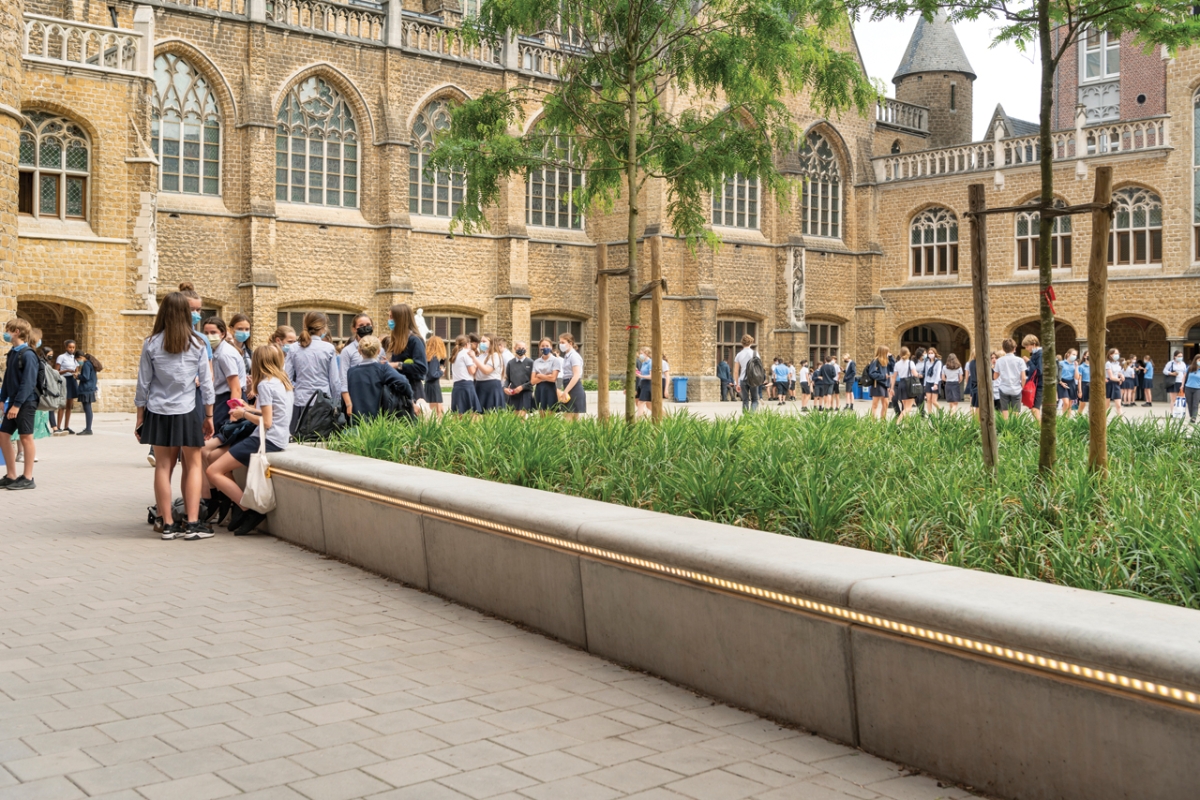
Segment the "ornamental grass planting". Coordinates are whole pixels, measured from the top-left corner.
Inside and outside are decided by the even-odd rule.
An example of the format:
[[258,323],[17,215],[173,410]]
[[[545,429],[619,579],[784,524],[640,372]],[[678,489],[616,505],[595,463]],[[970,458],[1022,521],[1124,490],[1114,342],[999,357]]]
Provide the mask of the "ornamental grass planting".
[[942,415],[883,424],[851,414],[779,415],[768,413],[712,421],[677,413],[659,424],[528,418],[502,413],[471,420],[448,416],[441,422],[404,423],[384,418],[348,430],[329,443],[332,449],[456,474],[985,571],[1198,608],[1200,604],[1200,438],[1179,422],[1113,423],[1109,431],[1110,478],[1102,482],[1086,470],[1088,420],[1078,417],[1060,421],[1058,467],[1047,481],[1037,477],[1038,427],[1028,415],[998,422],[1000,462],[997,480],[987,479],[980,460],[978,424],[967,415]]

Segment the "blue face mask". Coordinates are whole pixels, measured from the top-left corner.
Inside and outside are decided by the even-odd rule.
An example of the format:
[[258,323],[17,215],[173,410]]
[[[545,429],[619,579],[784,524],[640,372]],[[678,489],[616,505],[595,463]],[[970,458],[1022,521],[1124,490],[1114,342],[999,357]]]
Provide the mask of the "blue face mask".
[[191,311],[191,319],[194,326],[199,324],[202,318],[199,311]]
[[395,322],[393,319],[389,319],[387,323],[387,326],[389,330],[394,330],[395,328]]
[[245,343],[250,337],[250,331],[235,331],[234,336],[235,340],[240,343]]
[[3,334],[3,341],[6,343],[11,343],[12,339],[12,335],[6,330]]
[[541,353],[543,356],[551,354],[552,350],[548,347],[542,347],[541,349]]
[[282,346],[282,350],[285,354],[290,352],[293,346],[292,344],[285,344]]
[[40,338],[35,345],[37,347],[41,347],[42,345],[42,341]]
[[485,342],[479,344],[479,348],[480,352],[487,352],[489,349],[489,345]]

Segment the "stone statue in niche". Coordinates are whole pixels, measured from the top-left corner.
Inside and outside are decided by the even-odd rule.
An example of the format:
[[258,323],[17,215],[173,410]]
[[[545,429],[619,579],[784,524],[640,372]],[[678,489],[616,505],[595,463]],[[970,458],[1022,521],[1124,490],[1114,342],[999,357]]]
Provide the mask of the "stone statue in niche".
[[422,339],[429,339],[430,330],[424,318],[423,312],[423,308],[418,308],[414,320],[418,328],[418,332]]
[[804,249],[799,247],[790,247],[788,251],[788,272],[790,288],[790,299],[788,317],[790,327],[796,330],[803,330],[805,326],[805,298]]

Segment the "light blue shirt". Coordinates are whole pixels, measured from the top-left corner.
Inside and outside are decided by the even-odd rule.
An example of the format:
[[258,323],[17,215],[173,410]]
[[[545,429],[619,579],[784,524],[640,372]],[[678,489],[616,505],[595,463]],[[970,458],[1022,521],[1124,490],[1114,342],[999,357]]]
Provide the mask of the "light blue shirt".
[[1185,388],[1200,389],[1200,370],[1194,370],[1186,373]]
[[260,410],[268,406],[272,408],[272,427],[266,431],[266,440],[282,449],[287,447],[289,436],[290,423],[295,403],[293,391],[286,390],[283,383],[277,378],[271,377],[261,381],[256,388],[256,405]]
[[784,364],[776,364],[772,367],[774,375],[775,382],[787,382],[788,380],[789,368]]
[[244,394],[247,387],[245,363],[241,356],[234,347],[227,342],[221,341],[214,351],[212,364],[214,391],[219,394],[225,394],[230,392],[228,378],[235,375],[238,379],[240,386]]
[[163,333],[150,336],[144,343],[139,364],[134,405],[160,415],[179,415],[195,411],[197,380],[199,384],[203,405],[212,405],[215,400],[215,393],[204,338],[194,332],[195,344],[179,354],[168,354],[163,347]]
[[1090,365],[1086,363],[1083,363],[1078,366],[1078,370],[1081,382],[1086,383],[1090,383],[1091,372]]
[[1070,381],[1075,379],[1077,370],[1076,365],[1068,361],[1059,361],[1060,379],[1063,381]]
[[341,378],[341,385],[344,387],[348,386],[348,375],[349,369],[362,363],[364,360],[360,353],[357,339],[347,343],[339,355]]
[[296,405],[306,405],[316,392],[325,392],[332,398],[336,400],[344,389],[339,359],[333,344],[313,338],[308,347],[301,347],[297,342],[285,358],[285,371],[294,388],[294,400]]

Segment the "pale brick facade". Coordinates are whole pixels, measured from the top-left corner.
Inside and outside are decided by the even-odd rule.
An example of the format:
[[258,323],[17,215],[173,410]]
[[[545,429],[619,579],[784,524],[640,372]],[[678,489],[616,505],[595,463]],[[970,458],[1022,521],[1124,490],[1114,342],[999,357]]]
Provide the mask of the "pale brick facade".
[[[275,328],[278,314],[313,308],[348,313],[366,309],[379,317],[395,301],[422,307],[427,318],[474,318],[479,330],[526,340],[536,319],[582,323],[587,371],[594,375],[595,243],[610,242],[610,266],[625,262],[623,206],[586,219],[582,230],[527,225],[525,180],[511,181],[481,234],[449,236],[447,219],[409,211],[410,151],[415,119],[428,104],[540,79],[537,43],[512,41],[498,51],[469,51],[429,36],[457,23],[457,12],[439,2],[406,3],[404,8],[230,0],[205,0],[192,6],[157,0],[148,5],[115,4],[116,23],[138,50],[128,63],[77,65],[7,46],[0,81],[0,311],[28,316],[56,351],[70,337],[103,359],[102,408],[128,408],[138,352],[157,299],[185,280],[194,283],[211,310],[251,315],[257,342]],[[764,355],[800,360],[831,349],[866,360],[878,342],[897,348],[906,334],[966,353],[972,323],[965,212],[968,184],[987,183],[989,204],[1011,205],[1037,196],[1037,167],[1005,154],[1024,140],[969,142],[973,74],[916,60],[917,69],[898,82],[894,117],[818,119],[803,96],[791,99],[798,124],[827,143],[836,171],[838,228],[822,230],[798,183],[786,208],[763,196],[756,228],[716,227],[724,246],[692,252],[678,239],[664,240],[664,341],[673,374],[689,376],[692,398],[715,397],[715,360],[733,325],[752,325]],[[1172,61],[1137,61],[1138,86],[1170,114],[1166,145],[1159,133],[1126,151],[1075,158],[1072,144],[1056,169],[1060,196],[1070,203],[1089,201],[1095,164],[1112,163],[1118,186],[1144,186],[1162,198],[1162,256],[1157,263],[1113,268],[1109,309],[1117,336],[1159,358],[1170,339],[1183,343],[1200,319],[1200,278],[1193,269],[1191,201],[1193,92],[1200,80],[1200,56],[1190,50]],[[354,122],[356,200],[347,207],[277,200],[277,117],[288,92],[315,77],[342,98]],[[17,213],[17,157],[18,123],[4,108],[63,116],[86,133],[90,148],[86,213],[71,217]],[[220,150],[211,160],[213,193],[174,191],[165,182],[172,169],[154,140],[154,60],[168,57],[184,62],[211,94],[211,126]],[[1009,215],[989,222],[993,342],[1037,318],[1036,272],[1017,269],[1015,220]],[[910,242],[912,219],[934,206],[953,211],[959,222],[961,273],[913,277]],[[21,41],[19,20],[53,16],[86,31],[112,29],[109,7],[53,0],[3,1],[0,32]],[[1058,309],[1065,342],[1083,339],[1087,218],[1079,217],[1073,235],[1073,264],[1058,272]],[[625,281],[610,281],[613,374],[623,374],[627,313]],[[640,199],[646,231],[667,233],[664,191],[652,185]],[[326,9],[338,32],[315,31],[305,15],[307,8]],[[783,171],[801,178],[811,168],[795,153],[781,156]],[[313,163],[285,152],[278,164],[298,170]],[[1143,90],[1157,67],[1167,84]],[[948,108],[950,82],[956,85],[954,112]],[[640,332],[649,340],[647,302]],[[907,83],[920,74],[921,95]]]

